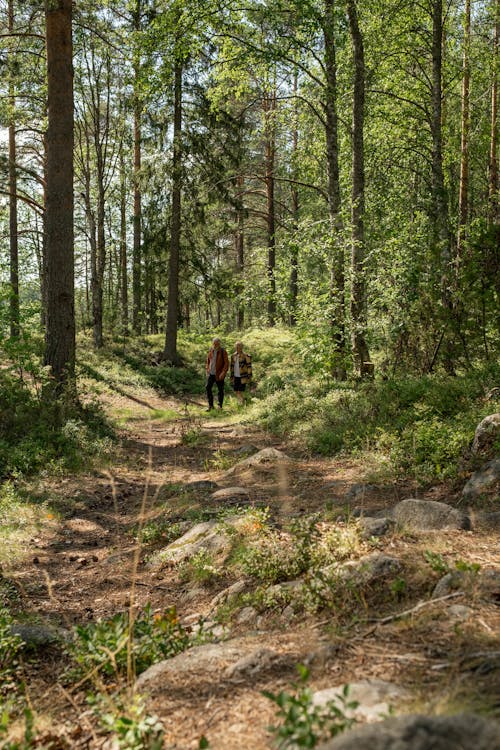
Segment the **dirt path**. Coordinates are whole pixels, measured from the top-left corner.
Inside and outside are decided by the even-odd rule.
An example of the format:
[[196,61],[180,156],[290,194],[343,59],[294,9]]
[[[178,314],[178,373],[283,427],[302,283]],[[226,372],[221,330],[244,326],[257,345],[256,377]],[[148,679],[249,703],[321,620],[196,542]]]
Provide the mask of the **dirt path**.
[[[210,480],[225,488],[235,484],[235,479],[225,474],[228,458],[273,445],[294,457],[293,466],[284,473],[273,469],[239,474],[236,483],[247,488],[250,504],[268,506],[277,520],[332,507],[362,480],[363,466],[351,460],[314,459],[260,431],[221,415],[201,419],[194,406],[148,393],[108,398],[107,409],[115,415],[127,412],[126,426],[121,430],[121,447],[115,464],[107,471],[43,484],[52,504],[64,510],[60,518],[47,518],[46,527],[31,542],[27,556],[8,573],[21,593],[22,610],[63,627],[111,616],[133,604],[139,609],[149,603],[156,610],[175,605],[181,618],[188,620],[206,615],[217,589],[190,585],[168,570],[159,574],[148,566],[144,549],[137,550],[135,531],[142,511],[146,522],[208,507],[210,499],[183,491],[190,483]],[[336,632],[329,614],[286,622],[273,616],[256,626],[234,623],[230,635],[258,648],[264,646],[284,657],[267,668],[244,678],[224,679],[220,673],[204,675],[180,674],[152,705],[166,727],[166,747],[181,750],[197,748],[200,736],[205,733],[213,750],[237,750],[244,747],[260,750],[271,746],[267,726],[273,722],[275,707],[262,694],[263,689],[276,692],[289,686],[296,676],[295,663],[310,663],[313,687],[319,688],[369,677],[379,677],[415,688],[416,694],[439,697],[460,687],[461,679],[452,669],[464,648],[488,649],[498,623],[497,610],[491,603],[477,602],[473,638],[467,625],[451,642],[449,619],[420,620],[412,628],[394,622],[382,627],[353,623],[348,632]],[[42,660],[25,664],[30,697],[38,714],[57,727],[62,739],[50,747],[103,747],[103,739],[96,736],[85,701],[85,690],[57,686],[57,678],[66,666],[59,650],[48,648]],[[496,536],[475,535],[474,548],[463,534],[450,532],[432,540],[467,560],[475,555],[491,562],[495,555]],[[357,500],[366,507],[392,504],[413,493],[410,482],[400,485],[367,488]],[[414,540],[394,537],[386,542],[392,554],[415,557]],[[179,416],[170,422],[150,418],[162,410],[175,410]],[[491,689],[489,682],[476,675],[476,690]],[[447,491],[443,487],[432,494],[433,500]]]

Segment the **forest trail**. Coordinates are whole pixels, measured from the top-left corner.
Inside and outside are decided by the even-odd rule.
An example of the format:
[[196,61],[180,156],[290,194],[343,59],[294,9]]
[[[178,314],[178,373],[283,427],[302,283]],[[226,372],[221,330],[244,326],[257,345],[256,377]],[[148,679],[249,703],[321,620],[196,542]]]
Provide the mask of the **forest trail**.
[[[167,518],[172,523],[218,505],[207,491],[199,492],[195,483],[215,482],[218,488],[242,487],[248,497],[226,500],[269,509],[276,526],[307,513],[329,511],[349,495],[365,508],[391,505],[415,492],[411,482],[382,487],[362,484],[363,466],[353,459],[314,458],[227,413],[200,414],[200,403],[162,398],[150,391],[106,396],[105,409],[116,419],[121,419],[120,446],[114,464],[105,471],[54,481],[42,480],[40,489],[62,512],[60,518],[50,517],[21,563],[8,573],[21,593],[23,611],[66,628],[114,615],[133,606],[138,612],[149,603],[155,612],[175,606],[181,622],[190,623],[213,616],[211,601],[230,581],[211,586],[184,580],[174,568],[155,569],[148,565],[145,545],[138,547],[136,531],[142,513],[145,526]],[[180,667],[151,705],[165,726],[166,748],[181,750],[197,749],[201,735],[208,736],[212,750],[263,749],[272,746],[267,727],[275,722],[275,707],[261,692],[286,690],[297,679],[296,664],[305,663],[311,667],[311,682],[315,690],[369,678],[384,679],[413,689],[415,701],[438,703],[455,691],[459,698],[465,675],[459,670],[466,652],[490,652],[498,618],[494,604],[477,599],[474,605],[474,629],[465,623],[459,637],[449,639],[457,626],[447,617],[424,616],[415,621],[393,622],[382,625],[353,620],[345,631],[338,628],[329,612],[288,618],[276,611],[247,623],[243,617],[223,626],[222,632],[239,646],[242,656],[257,654],[256,668],[230,674],[223,654],[202,673]],[[110,747],[96,731],[85,701],[85,687],[60,687],[59,679],[66,665],[59,649],[48,647],[42,660],[25,663],[30,698],[37,713],[54,717],[63,738],[65,732],[73,738],[54,747]],[[450,530],[434,536],[429,546],[468,560],[476,557],[488,565],[495,561],[496,535],[477,534],[472,551],[468,534]],[[272,466],[246,469],[232,476],[227,470],[237,459],[271,446],[291,456],[285,470]],[[377,547],[412,562],[421,557],[422,545],[411,535],[391,535]],[[490,693],[490,674],[478,672],[467,676],[479,698],[483,689]],[[441,499],[446,487],[430,492],[431,499]],[[416,601],[399,605],[402,611]],[[427,611],[436,614],[439,604]]]

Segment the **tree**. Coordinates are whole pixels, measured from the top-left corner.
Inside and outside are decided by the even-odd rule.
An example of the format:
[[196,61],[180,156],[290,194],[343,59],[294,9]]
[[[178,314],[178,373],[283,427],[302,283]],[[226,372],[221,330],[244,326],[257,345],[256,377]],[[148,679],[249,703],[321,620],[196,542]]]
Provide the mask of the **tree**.
[[47,312],[46,317],[45,362],[50,368],[55,380],[57,393],[71,382],[74,374],[75,348],[73,213],[74,206],[73,183],[73,79],[72,56],[72,0],[46,0],[45,8],[46,30],[48,124],[46,140],[47,147],[45,225],[46,241]]
[[353,49],[354,69],[352,128],[352,238],[351,271],[352,275],[351,304],[352,346],[356,373],[361,376],[372,372],[369,366],[369,355],[366,339],[366,295],[364,257],[365,243],[364,228],[365,194],[364,145],[365,68],[364,49],[363,39],[358,20],[356,0],[347,0],[347,9]]

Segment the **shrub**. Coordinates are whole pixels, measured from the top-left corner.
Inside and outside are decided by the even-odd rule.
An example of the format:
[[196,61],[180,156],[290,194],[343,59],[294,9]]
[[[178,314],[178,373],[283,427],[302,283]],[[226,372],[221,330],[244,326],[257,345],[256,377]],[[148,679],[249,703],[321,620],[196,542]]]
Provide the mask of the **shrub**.
[[183,651],[195,642],[199,642],[205,635],[201,627],[195,637],[180,624],[174,607],[159,613],[154,613],[149,605],[130,623],[129,613],[118,613],[109,619],[75,627],[73,641],[67,650],[75,665],[73,671],[77,677],[89,675],[97,670],[103,676],[127,676],[129,650],[130,651],[135,674],[139,674],[157,661],[171,657]]
[[314,748],[320,743],[343,732],[348,729],[355,723],[355,719],[348,716],[347,712],[357,708],[358,702],[348,700],[349,687],[345,686],[342,694],[335,700],[330,701],[324,706],[318,706],[313,704],[313,691],[306,685],[309,675],[309,670],[302,665],[298,665],[299,677],[299,682],[293,685],[293,693],[282,691],[278,694],[263,690],[263,694],[278,706],[277,718],[281,720],[280,724],[269,727],[269,731],[274,735],[276,747],[282,750],[300,748]]

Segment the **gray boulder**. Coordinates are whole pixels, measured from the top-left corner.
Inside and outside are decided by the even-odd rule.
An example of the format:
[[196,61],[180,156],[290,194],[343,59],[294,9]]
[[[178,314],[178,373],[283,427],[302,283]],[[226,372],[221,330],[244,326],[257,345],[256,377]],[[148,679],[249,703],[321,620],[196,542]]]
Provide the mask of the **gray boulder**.
[[205,683],[213,682],[218,683],[223,679],[244,670],[252,664],[258,668],[274,658],[273,652],[268,651],[254,642],[237,639],[233,639],[219,643],[209,643],[191,648],[169,659],[164,660],[151,666],[137,678],[135,685],[138,692],[145,692],[151,695],[160,694],[163,690],[168,691],[173,679],[186,676],[191,680],[201,680]]
[[213,501],[224,504],[228,503],[243,502],[248,502],[250,498],[248,490],[242,487],[234,487],[222,488],[212,493],[211,497]]
[[380,537],[385,535],[393,528],[394,524],[393,520],[386,517],[381,517],[361,516],[359,523],[361,531],[361,535],[363,539],[368,539],[372,537]]
[[476,454],[488,450],[495,439],[500,433],[500,413],[496,413],[487,416],[480,422],[476,429],[471,449],[472,454]]
[[331,565],[320,570],[321,574],[327,578],[332,577],[351,583],[367,584],[379,579],[395,574],[401,571],[402,565],[398,559],[381,553],[374,553],[365,556],[355,561],[350,561],[341,565]]
[[317,750],[500,750],[500,727],[497,723],[472,714],[461,714],[447,717],[433,717],[414,715],[391,718],[379,723],[364,725],[337,737],[327,743],[320,746]]
[[155,553],[148,564],[151,569],[160,568],[166,564],[177,564],[189,559],[198,552],[205,551],[217,556],[229,550],[232,543],[233,535],[230,530],[232,528],[237,529],[239,524],[245,521],[239,515],[226,520],[224,526],[215,520],[198,523],[183,535],[161,550]]
[[500,489],[500,458],[494,458],[486,463],[478,470],[474,472],[462,490],[462,498],[470,500],[482,494],[496,491],[497,495]]
[[[370,679],[349,684],[348,694],[346,699],[348,703],[353,702],[358,705],[351,709],[342,709],[346,716],[361,721],[379,721],[383,716],[388,714],[393,706],[400,706],[411,699],[411,693],[401,686],[379,679]],[[324,689],[314,693],[312,697],[313,705],[320,707],[326,706],[328,702],[335,701],[339,708],[343,708],[341,700],[344,694],[345,684],[336,687]]]
[[413,530],[470,529],[471,525],[470,518],[464,513],[447,504],[435,501],[409,498],[400,502],[393,508],[392,517],[398,526]]
[[272,447],[268,447],[263,449],[243,460],[239,462],[224,473],[224,476],[230,476],[241,469],[263,466],[275,465],[281,463],[289,462],[291,459],[284,453]]
[[53,627],[42,624],[13,623],[10,628],[11,634],[19,637],[26,648],[31,649],[43,648],[47,646],[55,643],[61,638],[61,634],[56,631]]

